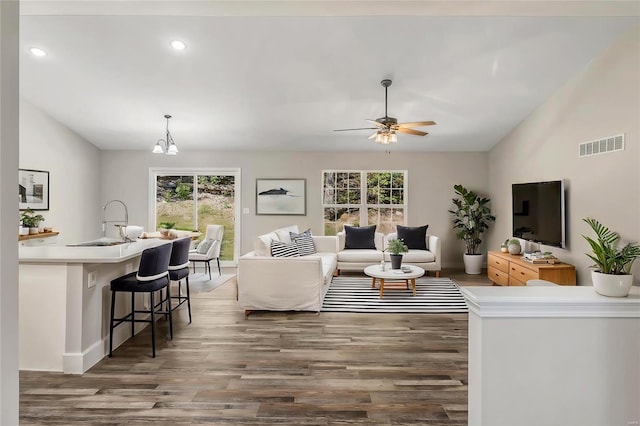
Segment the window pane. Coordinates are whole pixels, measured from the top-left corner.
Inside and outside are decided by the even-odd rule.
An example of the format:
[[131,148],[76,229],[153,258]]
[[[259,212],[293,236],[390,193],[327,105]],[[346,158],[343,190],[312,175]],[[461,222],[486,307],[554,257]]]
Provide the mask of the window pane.
[[391,190],[389,189],[381,189],[380,191],[379,204],[390,204],[391,200]]
[[404,191],[401,189],[393,189],[391,192],[392,196],[391,197],[391,203],[400,205],[404,204],[404,197],[403,199]]
[[193,230],[195,226],[193,191],[193,176],[158,176],[156,184],[156,223],[158,228],[167,227],[171,226],[176,229]]
[[361,202],[360,194],[360,190],[359,188],[357,189],[350,189],[348,192],[349,204],[360,204]]
[[387,172],[380,172],[379,174],[378,172],[379,186],[382,188],[390,188],[391,186],[391,173]]
[[359,189],[361,185],[360,177],[360,173],[349,173],[349,185],[348,183],[349,188],[355,188]]
[[336,187],[340,188],[344,188],[348,187],[349,174],[347,173],[337,173],[336,176]]
[[202,239],[206,232],[207,225],[211,224],[224,225],[224,231],[220,257],[220,260],[233,260],[234,252],[235,230],[235,176],[203,175],[198,175],[198,231],[203,234]]
[[336,197],[335,204],[349,204],[349,194],[348,189],[337,189],[336,192]]
[[335,204],[335,173],[331,172],[324,172],[324,180],[323,203],[325,204]]
[[342,230],[345,224],[359,226],[359,209],[335,208],[324,208],[324,231],[325,235],[335,235]]
[[394,172],[396,173],[392,173],[392,187],[395,188],[403,188],[404,186],[404,173],[400,173]]

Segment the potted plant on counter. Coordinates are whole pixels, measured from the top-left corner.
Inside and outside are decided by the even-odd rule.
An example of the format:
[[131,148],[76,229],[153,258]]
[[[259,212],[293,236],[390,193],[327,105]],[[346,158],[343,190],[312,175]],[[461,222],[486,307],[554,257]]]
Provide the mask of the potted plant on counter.
[[450,213],[454,215],[453,226],[457,238],[464,240],[466,249],[464,256],[465,273],[470,274],[480,274],[483,256],[479,251],[479,246],[482,241],[480,238],[481,234],[488,229],[490,223],[495,220],[495,216],[491,215],[491,211],[488,205],[490,199],[485,197],[481,197],[473,191],[470,191],[461,185],[454,185],[455,192],[459,197],[451,200],[455,206],[455,210],[449,210]]
[[390,253],[391,265],[391,269],[400,269],[402,263],[403,253],[408,253],[408,247],[404,243],[402,239],[390,239],[388,245],[388,249]]
[[583,219],[596,234],[597,240],[583,235],[591,247],[593,254],[586,254],[595,264],[591,274],[595,291],[605,296],[616,297],[627,297],[633,284],[633,276],[630,271],[634,262],[640,255],[640,246],[636,243],[627,243],[623,248],[618,248],[620,237],[616,232],[611,231],[595,219],[587,217]]
[[39,214],[34,214],[33,210],[27,207],[22,213],[20,218],[23,227],[29,228],[29,234],[38,234],[39,230],[39,223],[45,220],[43,216]]

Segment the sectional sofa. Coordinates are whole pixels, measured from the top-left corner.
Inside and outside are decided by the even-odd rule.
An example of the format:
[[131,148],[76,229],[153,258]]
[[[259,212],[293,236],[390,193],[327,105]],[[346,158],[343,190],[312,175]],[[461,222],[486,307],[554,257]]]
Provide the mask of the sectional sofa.
[[279,311],[314,311],[319,312],[337,266],[337,240],[335,236],[312,236],[315,253],[296,257],[274,257],[271,253],[272,241],[293,244],[289,233],[300,234],[298,226],[289,226],[259,236],[254,239],[254,250],[240,257],[237,271],[238,301],[247,316],[252,311],[260,310]]

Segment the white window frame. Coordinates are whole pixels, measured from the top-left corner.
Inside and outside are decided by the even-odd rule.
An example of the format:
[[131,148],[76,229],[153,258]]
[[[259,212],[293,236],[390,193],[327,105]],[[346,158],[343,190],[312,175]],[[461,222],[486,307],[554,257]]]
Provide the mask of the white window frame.
[[[321,219],[321,227],[324,235],[324,212],[326,208],[358,208],[360,212],[360,222],[361,226],[366,226],[368,217],[368,208],[391,208],[398,207],[404,210],[403,218],[405,226],[408,222],[409,201],[408,194],[408,170],[398,170],[386,169],[382,170],[344,169],[327,169],[321,171],[321,179],[320,202],[322,210]],[[367,173],[404,173],[403,186],[403,195],[404,204],[400,205],[394,204],[384,205],[376,204],[367,204],[367,184],[366,177]],[[360,182],[360,204],[324,204],[324,197],[325,181],[324,179],[325,173],[360,173],[361,177]]]
[[[215,175],[234,176],[234,191],[235,199],[234,214],[235,218],[234,223],[234,249],[233,260],[221,260],[221,267],[236,267],[240,253],[241,220],[239,220],[241,212],[241,168],[201,168],[179,167],[149,167],[149,178],[148,221],[149,229],[155,230],[157,225],[156,220],[157,215],[156,208],[156,184],[158,176],[194,176],[194,194],[197,194],[197,175]],[[194,203],[194,217],[197,217],[197,203]]]

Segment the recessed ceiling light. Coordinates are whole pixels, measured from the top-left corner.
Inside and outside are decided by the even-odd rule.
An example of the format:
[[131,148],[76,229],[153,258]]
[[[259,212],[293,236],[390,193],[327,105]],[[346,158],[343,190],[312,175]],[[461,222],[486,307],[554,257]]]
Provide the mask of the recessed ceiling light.
[[175,40],[170,43],[173,48],[177,50],[182,50],[186,49],[186,44],[183,42],[179,40]]
[[35,56],[42,57],[47,55],[47,53],[43,50],[39,48],[35,47],[32,47],[28,50]]

